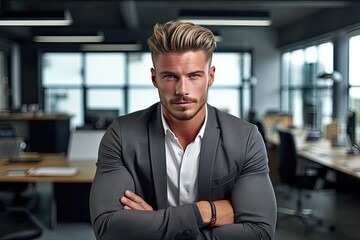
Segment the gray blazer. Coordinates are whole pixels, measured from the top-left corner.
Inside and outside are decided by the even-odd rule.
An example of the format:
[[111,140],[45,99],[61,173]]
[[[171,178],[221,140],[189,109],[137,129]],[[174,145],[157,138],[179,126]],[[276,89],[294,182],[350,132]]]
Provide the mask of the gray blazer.
[[[140,111],[115,119],[105,134],[100,144],[96,175],[92,186],[90,200],[90,213],[94,231],[97,239],[167,239],[274,239],[276,216],[276,205],[274,193],[268,173],[268,163],[266,150],[261,136],[255,126],[208,105],[208,119],[201,148],[198,179],[198,200],[215,200],[226,199],[230,200],[234,209],[235,219],[235,224],[220,227],[212,229],[198,226],[191,204],[174,207],[167,207],[167,183],[165,153],[164,132],[161,119],[161,105],[158,103],[145,110]],[[153,207],[155,211],[124,210],[119,200],[126,189],[132,190]]]

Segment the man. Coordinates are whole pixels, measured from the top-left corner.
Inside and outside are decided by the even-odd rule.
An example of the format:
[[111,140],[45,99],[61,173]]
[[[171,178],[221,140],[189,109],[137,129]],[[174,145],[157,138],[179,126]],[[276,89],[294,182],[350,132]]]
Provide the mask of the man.
[[216,46],[214,36],[210,30],[190,23],[169,22],[163,25],[157,24],[154,28],[154,34],[148,39],[154,67],[150,70],[153,84],[158,90],[160,101],[147,109],[116,118],[108,129],[100,144],[96,175],[92,187],[90,199],[91,217],[95,234],[98,239],[223,239],[273,239],[276,219],[276,204],[273,189],[269,178],[266,152],[262,138],[255,126],[228,114],[223,113],[206,103],[208,91],[214,80],[215,67],[211,66],[212,53]]

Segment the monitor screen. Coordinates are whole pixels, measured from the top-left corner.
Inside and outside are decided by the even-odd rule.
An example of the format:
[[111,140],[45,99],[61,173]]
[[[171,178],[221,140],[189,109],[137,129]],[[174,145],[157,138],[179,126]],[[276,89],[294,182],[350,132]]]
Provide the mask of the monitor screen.
[[355,138],[356,130],[356,112],[353,110],[348,110],[346,122],[346,131],[349,141],[349,145],[350,143],[352,147],[356,142],[356,136]]
[[117,116],[119,116],[119,110],[117,109],[89,109],[85,111],[85,126],[87,127],[91,126],[90,127],[94,129],[106,129]]

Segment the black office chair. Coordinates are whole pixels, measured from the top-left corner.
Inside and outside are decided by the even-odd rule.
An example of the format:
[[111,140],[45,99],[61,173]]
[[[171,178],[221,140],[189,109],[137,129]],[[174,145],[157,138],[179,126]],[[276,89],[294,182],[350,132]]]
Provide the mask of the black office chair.
[[10,209],[6,208],[0,202],[0,240],[29,240],[38,238],[42,235],[43,229],[37,221],[27,209],[21,208],[14,208]]
[[[297,190],[297,200],[295,209],[290,209],[278,207],[278,225],[280,220],[284,220],[280,217],[296,217],[305,225],[305,234],[309,233],[313,229],[324,224],[323,219],[316,217],[313,213],[312,209],[304,209],[302,201],[304,190],[315,190],[322,189],[326,182],[326,181],[323,171],[315,175],[298,174],[298,158],[293,134],[285,130],[278,130],[280,140],[278,168],[280,183],[287,185]],[[329,223],[329,230],[334,230],[335,226]]]
[[[23,196],[24,191],[28,192],[30,188],[34,191],[34,184],[30,183],[7,182],[7,183],[0,183],[0,192],[5,192],[12,193],[13,197],[9,203],[5,203],[7,198],[2,197],[0,200],[0,240],[19,240],[34,239],[42,235],[42,229],[31,214],[27,208],[27,204],[30,198],[34,198],[35,194],[33,193],[27,197]],[[4,123],[0,123],[0,148],[1,157],[9,157],[15,150],[13,144],[18,145],[18,143],[15,131],[10,124]],[[20,146],[15,146],[16,148]]]
[[266,139],[266,135],[263,123],[257,118],[257,114],[255,110],[250,110],[248,114],[248,117],[247,121],[257,126],[258,130],[260,133],[262,137],[267,148],[268,148],[269,144]]
[[[14,128],[10,123],[5,122],[0,124],[0,157],[9,158],[16,151],[15,147],[19,148],[21,146],[14,146],[15,144],[19,145],[17,136],[16,132]],[[12,203],[14,205],[23,205],[30,199],[23,196],[23,192],[34,189],[35,184],[31,183],[8,182],[0,184],[0,192],[9,192],[13,194],[13,198]]]

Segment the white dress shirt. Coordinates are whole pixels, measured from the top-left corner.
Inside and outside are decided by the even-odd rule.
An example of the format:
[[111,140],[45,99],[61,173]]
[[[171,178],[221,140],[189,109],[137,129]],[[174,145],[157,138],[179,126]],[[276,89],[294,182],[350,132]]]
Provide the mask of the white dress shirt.
[[168,206],[177,206],[189,203],[194,203],[197,201],[198,183],[198,170],[200,153],[202,140],[204,133],[207,120],[207,106],[205,120],[193,142],[188,145],[184,151],[176,136],[169,127],[162,113],[161,113],[165,136],[166,163],[167,173],[167,192]]

